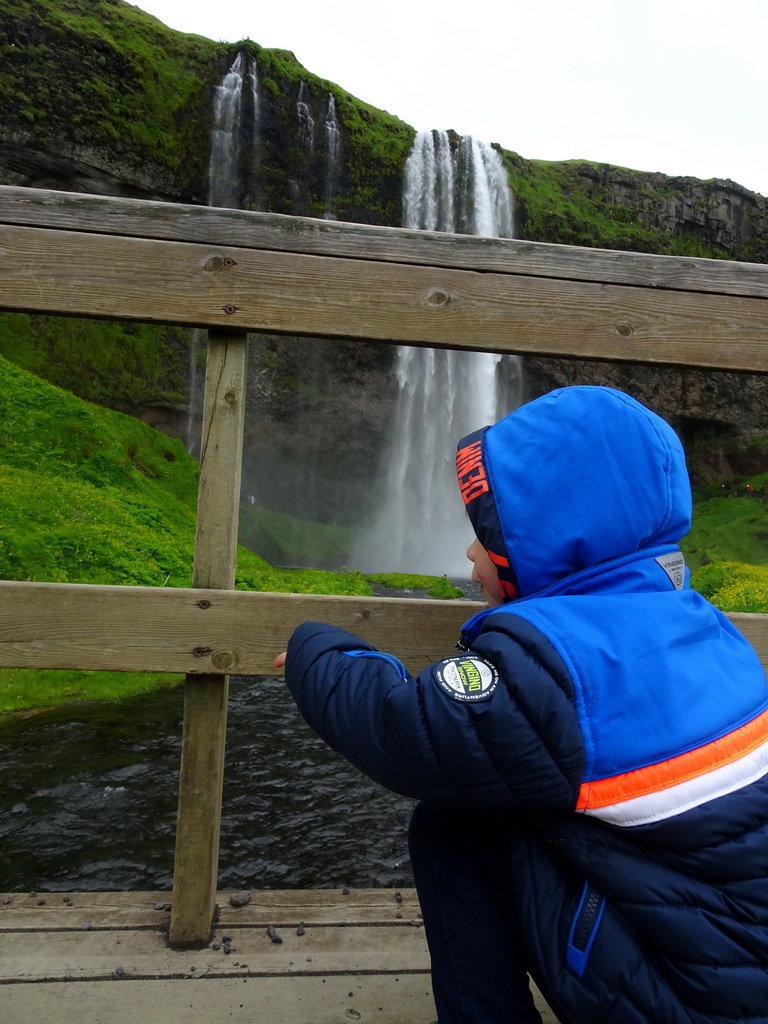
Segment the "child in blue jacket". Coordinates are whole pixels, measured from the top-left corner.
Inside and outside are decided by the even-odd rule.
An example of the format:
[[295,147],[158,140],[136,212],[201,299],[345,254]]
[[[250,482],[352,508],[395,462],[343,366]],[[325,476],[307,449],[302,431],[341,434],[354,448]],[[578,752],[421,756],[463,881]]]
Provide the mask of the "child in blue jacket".
[[431,955],[433,988],[440,1024],[531,1024],[539,1020],[527,983],[532,975],[562,1024],[768,1024],[768,686],[756,653],[725,617],[692,589],[678,543],[690,527],[691,495],[682,447],[669,425],[630,397],[607,387],[570,387],[552,392],[461,441],[456,459],[459,489],[477,537],[467,553],[489,606],[462,627],[461,652],[410,677],[400,662],[341,629],[305,622],[292,636],[285,661],[286,681],[304,717],[320,736],[370,777],[399,793],[419,799],[409,832],[411,858]]

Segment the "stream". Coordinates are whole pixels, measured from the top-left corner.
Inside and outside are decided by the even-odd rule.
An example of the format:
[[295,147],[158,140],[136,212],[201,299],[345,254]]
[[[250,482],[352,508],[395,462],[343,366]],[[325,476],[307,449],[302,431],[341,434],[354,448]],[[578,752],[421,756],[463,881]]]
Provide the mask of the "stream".
[[[171,889],[184,687],[174,690],[143,694],[124,701],[68,705],[38,713],[0,718],[0,891],[146,891]],[[221,836],[219,888],[228,889],[410,886],[412,882],[406,846],[406,830],[413,802],[381,789],[327,747],[301,719],[282,678],[234,676],[231,680]]]

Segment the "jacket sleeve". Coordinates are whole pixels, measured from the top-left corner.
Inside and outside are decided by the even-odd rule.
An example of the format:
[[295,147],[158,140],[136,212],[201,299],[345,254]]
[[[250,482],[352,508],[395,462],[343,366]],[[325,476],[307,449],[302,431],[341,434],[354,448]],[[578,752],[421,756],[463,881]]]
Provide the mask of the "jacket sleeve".
[[[338,627],[311,622],[300,625],[290,640],[285,670],[286,682],[305,720],[327,743],[375,781],[400,794],[437,803],[497,807],[526,807],[553,811],[574,809],[584,766],[584,749],[567,672],[546,638],[526,621],[505,614],[485,621],[514,620],[513,636],[508,621],[501,621],[502,630],[485,629],[468,653],[430,665],[414,679],[397,660]],[[473,684],[480,696],[471,695]]]

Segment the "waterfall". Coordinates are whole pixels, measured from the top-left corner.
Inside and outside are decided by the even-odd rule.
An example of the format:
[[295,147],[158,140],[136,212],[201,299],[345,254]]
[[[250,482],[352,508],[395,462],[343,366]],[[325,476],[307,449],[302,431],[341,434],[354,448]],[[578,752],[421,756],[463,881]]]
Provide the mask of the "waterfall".
[[[240,209],[243,187],[242,177],[243,161],[243,94],[244,78],[248,78],[252,122],[251,137],[253,151],[258,140],[259,124],[259,103],[257,66],[254,58],[248,57],[247,75],[244,75],[245,58],[240,51],[218,86],[214,88],[210,149],[207,206]],[[199,329],[191,331],[188,376],[188,412],[186,432],[186,449],[196,456],[199,448],[198,425],[201,383],[198,372],[199,355],[205,345],[205,332]]]
[[211,151],[209,165],[209,187],[208,206],[238,208],[240,185],[239,179],[240,147],[239,142],[243,81],[243,55],[239,52],[230,69],[214,92],[213,113],[213,124],[211,134]]
[[298,135],[299,145],[311,154],[314,144],[314,121],[311,115],[307,101],[307,91],[305,83],[301,80],[300,84],[296,108],[298,123]]
[[410,154],[405,164],[403,199],[403,226],[408,227],[451,232],[455,232],[455,168],[448,135],[446,131],[422,131],[417,134]]
[[248,76],[251,88],[252,120],[252,142],[254,146],[258,144],[260,140],[260,108],[259,91],[258,70],[255,58],[251,57],[249,60],[249,67]]
[[[462,436],[497,419],[497,380],[501,356],[489,353],[398,347],[394,369],[399,389],[383,478],[382,494],[372,530],[358,542],[352,562],[366,571],[398,571],[467,577],[470,568],[464,554],[472,536],[456,486],[454,465],[456,444]],[[446,131],[419,131],[406,164],[403,197],[403,227],[460,232],[495,237],[513,237],[513,200],[499,154],[489,146],[465,135],[453,151]],[[505,377],[519,377],[519,360],[508,356],[502,361]]]
[[458,230],[462,233],[492,237],[514,237],[513,200],[499,153],[488,145],[468,136],[463,136],[460,141],[457,150],[457,176],[461,196]]
[[324,127],[327,156],[326,187],[326,206],[324,218],[331,220],[336,219],[332,204],[336,188],[341,140],[339,126],[336,119],[335,102],[333,95],[329,93],[328,106]]

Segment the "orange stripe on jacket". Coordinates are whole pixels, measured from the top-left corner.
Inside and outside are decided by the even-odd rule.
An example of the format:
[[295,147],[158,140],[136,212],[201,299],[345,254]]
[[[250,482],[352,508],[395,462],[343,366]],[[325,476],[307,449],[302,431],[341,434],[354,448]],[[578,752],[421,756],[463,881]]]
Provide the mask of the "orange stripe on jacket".
[[750,722],[725,736],[696,749],[659,763],[607,778],[582,783],[576,809],[605,807],[662,790],[700,776],[722,766],[736,761],[750,753],[768,740],[768,710]]

